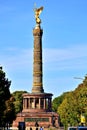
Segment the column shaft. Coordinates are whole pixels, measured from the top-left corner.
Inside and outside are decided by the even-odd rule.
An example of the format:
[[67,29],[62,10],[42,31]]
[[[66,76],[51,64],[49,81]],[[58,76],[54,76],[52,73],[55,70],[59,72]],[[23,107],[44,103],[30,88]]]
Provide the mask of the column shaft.
[[36,27],[33,31],[34,39],[34,50],[33,55],[34,53],[33,59],[34,57],[33,66],[33,84],[32,93],[43,93],[44,92],[43,87],[43,82],[42,77],[43,73],[42,68],[42,37],[43,29],[42,31],[39,27],[38,30]]

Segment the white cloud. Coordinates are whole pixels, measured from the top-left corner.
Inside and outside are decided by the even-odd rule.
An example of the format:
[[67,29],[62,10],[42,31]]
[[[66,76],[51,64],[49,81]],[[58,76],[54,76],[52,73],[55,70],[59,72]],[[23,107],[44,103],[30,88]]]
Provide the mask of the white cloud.
[[[86,72],[87,68],[87,46],[85,45],[80,45],[78,46],[71,46],[67,48],[59,49],[60,48],[52,49],[43,49],[43,57],[44,55],[43,64],[43,77],[44,91],[47,92],[54,92],[52,93],[56,96],[59,95],[63,92],[67,91],[72,90],[81,82],[79,80],[78,82],[73,79],[73,77],[77,76],[81,77],[85,75],[87,71]],[[0,62],[4,69],[6,73],[9,80],[11,79],[12,81],[11,88],[11,92],[18,90],[25,90],[30,92],[32,87],[32,80],[33,76],[32,72],[33,66],[33,49],[21,49],[10,47],[11,48],[7,48],[0,51]]]
[[[43,49],[43,66],[48,67],[47,71],[48,69],[53,70],[70,69],[80,69],[84,67],[86,67],[87,61],[87,45],[77,45],[79,46],[75,45],[77,46],[72,46],[67,48],[61,49],[55,48],[57,49]],[[9,69],[16,69],[14,70],[22,69],[23,66],[25,68],[23,69],[32,68],[33,60],[33,49],[24,49],[10,48],[12,47],[8,48],[0,52],[0,61],[2,65],[8,66]]]
[[71,46],[67,48],[60,49],[56,48],[58,49],[45,49],[44,52],[44,61],[46,58],[46,62],[49,61],[49,62],[52,61],[59,61],[73,59],[85,57],[87,56],[87,45],[73,45],[75,46]]
[[67,48],[60,49],[56,48],[58,49],[45,49],[44,52],[43,56],[44,58],[45,67],[48,66],[48,70],[56,70],[54,71],[58,70],[73,69],[81,69],[86,68],[87,60],[87,45],[73,45],[75,46],[71,46]]
[[32,51],[33,50],[29,49],[24,50],[26,49],[19,50],[21,49],[11,48],[7,48],[7,50],[3,50],[3,52],[1,52],[0,57],[0,61],[2,66],[7,66],[8,69],[12,71],[23,69],[27,69],[29,67],[27,66],[32,67],[32,54],[33,56]]

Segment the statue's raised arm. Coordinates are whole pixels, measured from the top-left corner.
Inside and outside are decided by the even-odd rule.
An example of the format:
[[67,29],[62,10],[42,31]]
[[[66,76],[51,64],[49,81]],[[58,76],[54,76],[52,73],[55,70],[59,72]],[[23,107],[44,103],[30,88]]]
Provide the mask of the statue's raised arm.
[[41,18],[40,20],[39,16],[41,13],[43,9],[43,7],[39,7],[41,8],[36,8],[34,9],[36,22],[38,24],[42,23],[41,22]]

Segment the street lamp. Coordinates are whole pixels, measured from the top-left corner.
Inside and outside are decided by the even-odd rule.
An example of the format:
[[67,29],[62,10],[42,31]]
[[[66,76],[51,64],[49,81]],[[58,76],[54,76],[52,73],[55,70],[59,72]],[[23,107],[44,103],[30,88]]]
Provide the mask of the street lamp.
[[83,78],[79,77],[74,77],[74,79],[76,79],[85,80]]

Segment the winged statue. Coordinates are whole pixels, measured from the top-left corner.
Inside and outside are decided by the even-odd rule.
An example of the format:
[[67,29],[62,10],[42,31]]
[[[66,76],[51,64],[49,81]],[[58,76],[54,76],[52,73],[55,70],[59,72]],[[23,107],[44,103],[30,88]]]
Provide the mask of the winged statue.
[[41,13],[43,9],[43,7],[39,7],[41,8],[36,8],[34,9],[35,15],[36,23],[40,24],[41,22],[41,18],[40,20],[39,16]]

